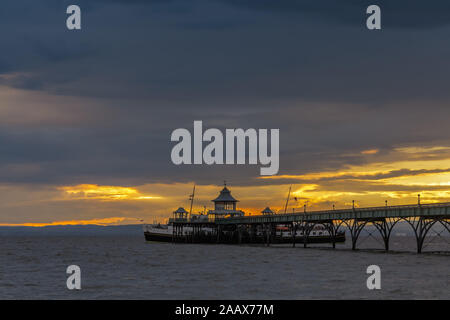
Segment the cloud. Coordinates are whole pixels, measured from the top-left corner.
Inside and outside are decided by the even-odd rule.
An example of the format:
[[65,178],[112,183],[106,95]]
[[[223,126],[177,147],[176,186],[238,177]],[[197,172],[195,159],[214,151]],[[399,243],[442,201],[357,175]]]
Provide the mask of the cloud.
[[[72,33],[65,28],[65,7],[70,1],[9,1],[2,3],[1,20],[2,54],[0,61],[0,183],[8,186],[3,197],[7,199],[0,221],[14,220],[37,222],[98,218],[144,216],[150,211],[162,216],[184,199],[194,182],[204,187],[226,180],[244,188],[240,191],[249,202],[248,207],[257,209],[262,202],[284,202],[289,183],[316,184],[316,190],[305,190],[305,194],[317,197],[316,206],[327,205],[334,201],[348,203],[354,193],[367,203],[378,203],[383,194],[370,194],[370,190],[400,194],[402,187],[408,195],[401,201],[413,201],[412,191],[444,192],[449,157],[447,147],[450,143],[448,74],[448,2],[381,1],[383,25],[381,33],[365,30],[365,1],[144,1],[79,1],[83,11],[83,30]],[[170,133],[177,128],[191,128],[194,120],[202,120],[208,128],[280,128],[280,179],[259,179],[259,166],[174,166],[170,160]],[[112,195],[100,186],[116,186],[138,190],[134,196],[147,195],[165,197],[154,201],[102,201]],[[80,188],[71,200],[59,187],[95,185],[97,199],[85,201],[89,196]],[[34,218],[29,216],[37,202],[40,209]],[[157,186],[166,192],[150,187],[145,191],[142,186]]]
[[[43,6],[35,1],[29,1],[30,12],[24,14],[20,6],[11,1],[7,1],[5,11],[12,20],[5,21],[7,26],[0,34],[7,50],[2,58],[5,73],[27,73],[4,84],[24,89],[43,90],[57,94],[117,98],[158,100],[185,101],[185,97],[204,109],[214,100],[236,98],[228,104],[234,105],[243,99],[254,100],[257,95],[259,100],[296,97],[310,100],[343,101],[360,101],[427,96],[448,95],[446,88],[440,82],[449,73],[444,63],[446,56],[441,43],[446,35],[445,30],[413,34],[415,41],[408,41],[413,35],[407,30],[368,36],[363,23],[361,28],[348,29],[328,22],[329,16],[349,15],[348,10],[358,8],[357,21],[364,19],[359,2],[313,1],[195,1],[191,2],[175,1],[168,3],[157,1],[105,1],[89,5],[92,1],[80,3],[89,7],[84,19],[85,27],[80,33],[65,30],[63,5],[53,2]],[[282,15],[263,15],[242,8],[252,8],[282,12],[324,13],[315,22],[310,19],[295,19],[287,21]],[[424,13],[417,1],[409,1],[407,12]],[[394,11],[401,13],[404,21],[403,6],[386,2]],[[439,1],[433,12],[445,12],[446,3]],[[168,9],[164,11],[153,11],[154,6]],[[5,30],[14,29],[14,35]],[[178,12],[167,8],[180,8]],[[417,21],[413,15],[411,21]]]
[[59,187],[59,189],[65,192],[65,194],[69,195],[71,200],[77,199],[78,200],[97,200],[110,201],[133,200],[152,200],[161,199],[161,197],[153,195],[145,194],[140,193],[136,188],[117,186],[103,186],[88,184],[84,184],[80,185],[72,186],[67,186]]
[[[366,173],[362,172],[338,172],[332,173],[328,172],[307,174],[303,175],[281,175],[260,177],[261,179],[280,180],[287,180],[295,182],[316,182],[340,180],[356,180],[360,181],[365,180],[381,180],[385,179],[423,175],[428,175],[444,173],[450,173],[450,168],[445,169],[418,169],[420,170],[402,169],[394,170],[383,172]],[[371,168],[369,165],[367,169]],[[361,168],[362,171],[365,168]]]
[[367,154],[365,155],[375,154],[379,152],[379,149],[367,149],[369,150],[365,150],[361,151],[361,154]]

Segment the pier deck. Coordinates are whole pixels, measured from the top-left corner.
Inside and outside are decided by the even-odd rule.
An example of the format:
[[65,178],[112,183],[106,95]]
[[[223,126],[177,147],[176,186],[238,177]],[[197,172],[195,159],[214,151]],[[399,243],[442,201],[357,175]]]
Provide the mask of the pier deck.
[[[358,239],[361,232],[366,225],[374,225],[379,232],[384,242],[385,250],[389,251],[389,241],[392,230],[399,221],[406,221],[413,229],[417,242],[417,252],[421,253],[426,236],[434,224],[441,224],[450,233],[450,203],[435,203],[431,204],[424,204],[374,207],[305,212],[296,212],[288,214],[281,214],[219,218],[207,221],[173,220],[174,230],[178,230],[184,226],[199,226],[198,230],[202,229],[199,225],[207,225],[215,229],[218,242],[223,230],[235,232],[240,240],[244,231],[252,232],[256,226],[263,228],[267,246],[274,238],[277,225],[288,226],[294,236],[299,227],[304,231],[304,236],[300,239],[293,237],[292,242],[294,247],[298,240],[306,247],[310,233],[314,227],[319,224],[324,226],[334,240],[346,227],[351,235],[352,249],[356,249]],[[336,241],[331,241],[334,248]]]

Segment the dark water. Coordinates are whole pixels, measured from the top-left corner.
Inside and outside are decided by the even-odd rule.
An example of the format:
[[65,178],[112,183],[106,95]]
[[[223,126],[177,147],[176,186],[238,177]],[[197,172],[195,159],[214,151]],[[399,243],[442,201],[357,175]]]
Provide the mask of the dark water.
[[[337,250],[312,248],[306,249],[287,246],[248,246],[169,244],[146,243],[140,231],[131,234],[70,235],[50,234],[20,235],[0,235],[0,299],[308,299],[345,299],[450,299],[450,256],[446,254],[385,253],[347,250],[348,244],[340,245]],[[72,264],[81,266],[82,290],[72,292],[66,288],[66,267]],[[366,267],[374,263],[382,268],[381,290],[368,290],[366,286]],[[414,238],[404,237],[394,237],[392,246],[396,249],[414,249]],[[427,249],[449,251],[449,238],[438,237]],[[360,247],[381,247],[375,239],[365,238]]]

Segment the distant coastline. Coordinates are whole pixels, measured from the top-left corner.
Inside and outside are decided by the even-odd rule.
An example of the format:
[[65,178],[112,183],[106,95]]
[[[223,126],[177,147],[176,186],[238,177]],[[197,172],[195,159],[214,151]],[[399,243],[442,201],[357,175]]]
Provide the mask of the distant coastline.
[[113,236],[118,235],[142,237],[142,224],[130,224],[128,225],[114,225],[110,226],[98,225],[62,225],[37,227],[29,226],[0,226],[0,237],[5,236],[62,236],[66,235],[71,236],[99,236],[103,235],[107,236],[109,235]]

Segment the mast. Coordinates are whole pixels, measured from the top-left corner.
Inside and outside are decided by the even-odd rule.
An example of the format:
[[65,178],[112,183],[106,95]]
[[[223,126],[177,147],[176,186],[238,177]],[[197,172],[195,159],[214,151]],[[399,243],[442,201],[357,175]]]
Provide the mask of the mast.
[[189,197],[190,202],[190,206],[189,215],[191,215],[193,203],[195,194],[195,183],[194,185],[192,194]]
[[284,213],[285,214],[286,214],[289,200],[291,191],[292,184],[289,188],[289,190],[285,206]]

